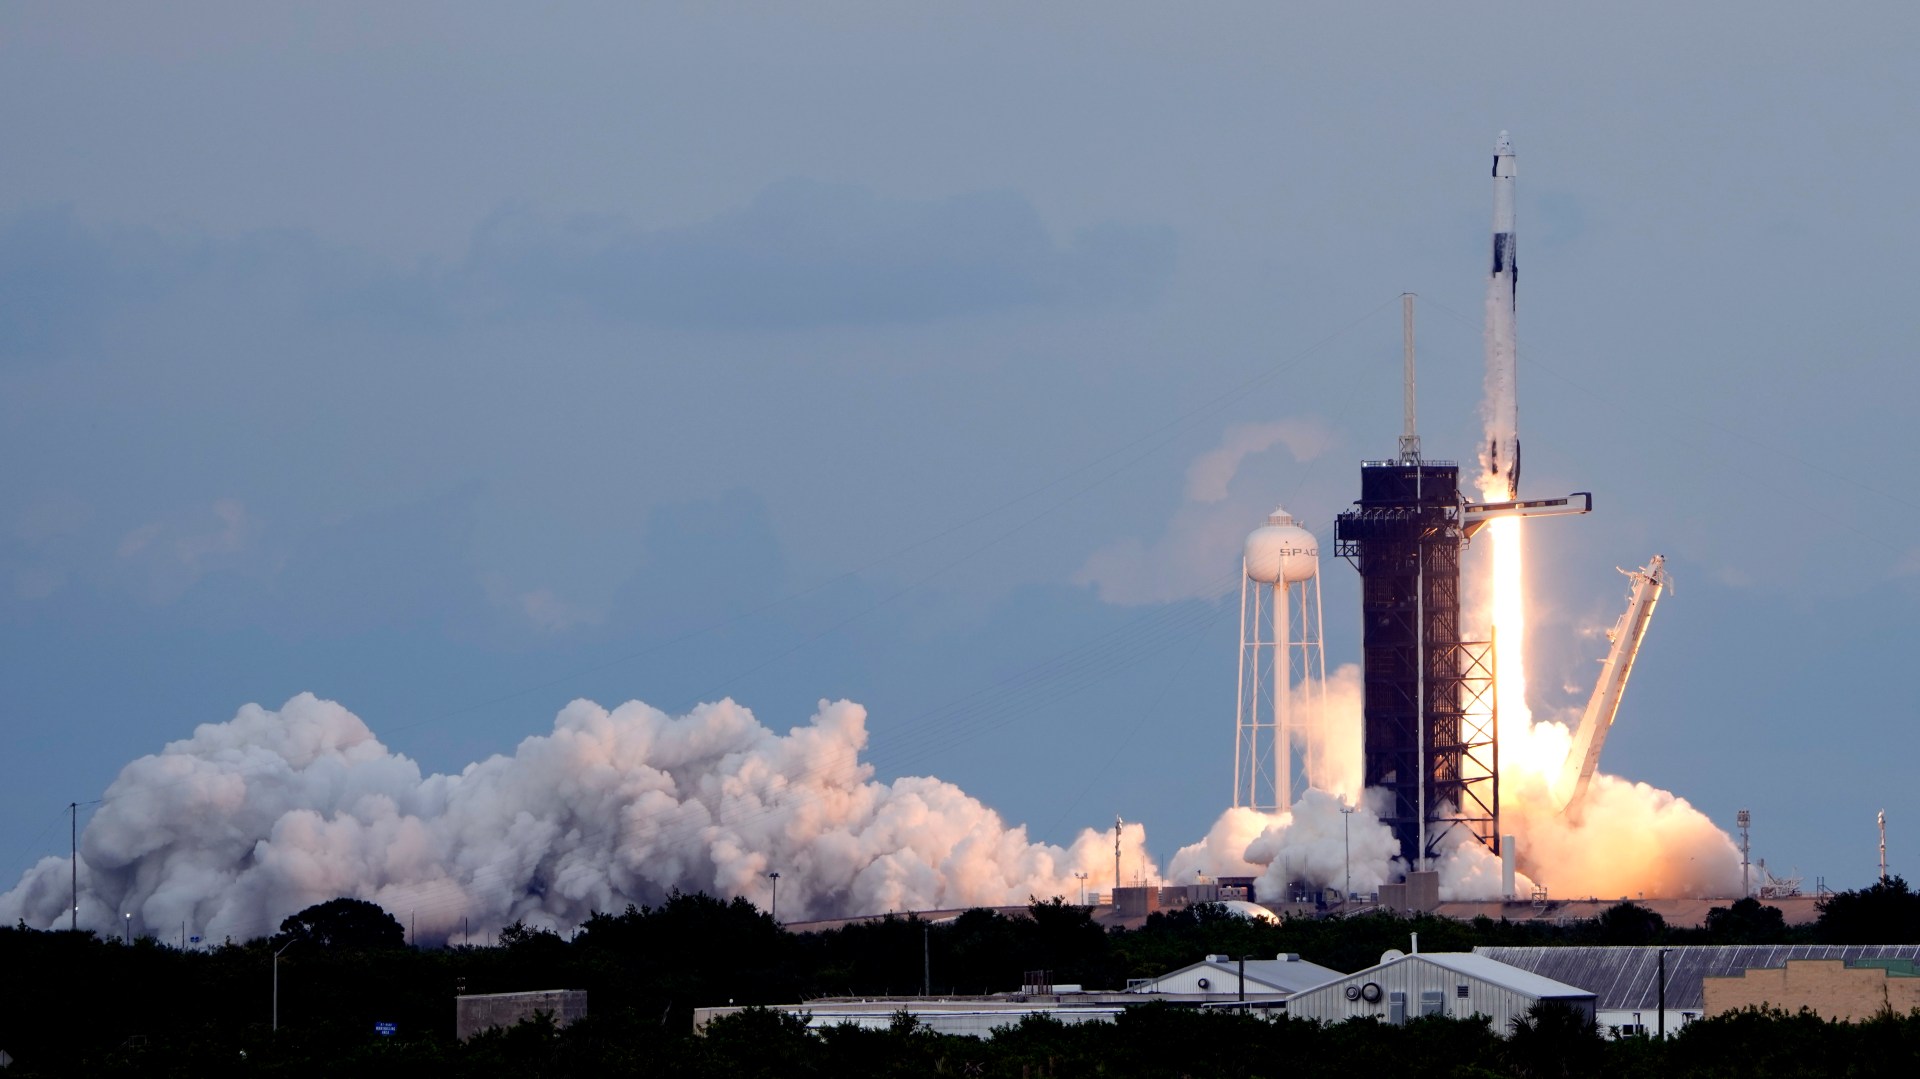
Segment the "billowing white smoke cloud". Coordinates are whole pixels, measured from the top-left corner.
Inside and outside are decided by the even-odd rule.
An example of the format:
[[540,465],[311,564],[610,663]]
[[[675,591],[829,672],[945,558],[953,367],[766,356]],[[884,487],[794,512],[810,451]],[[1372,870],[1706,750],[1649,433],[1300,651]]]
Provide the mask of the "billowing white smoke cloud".
[[1270,814],[1243,807],[1228,809],[1219,817],[1202,840],[1180,849],[1170,863],[1169,880],[1177,884],[1193,884],[1199,876],[1260,876],[1265,863],[1255,863],[1246,858],[1250,845],[1269,829],[1282,824],[1288,819],[1286,814]]
[[1397,857],[1398,847],[1390,829],[1379,821],[1372,805],[1373,795],[1350,813],[1344,811],[1341,799],[1328,792],[1310,788],[1297,802],[1281,823],[1267,829],[1247,848],[1246,859],[1266,867],[1256,884],[1256,894],[1271,901],[1283,897],[1288,883],[1295,881],[1346,889],[1350,874],[1352,892],[1370,893],[1406,870]]
[[1322,744],[1319,754],[1305,754],[1310,766],[1308,778],[1311,786],[1345,799],[1350,805],[1359,801],[1364,777],[1363,760],[1363,686],[1360,668],[1354,664],[1342,664],[1328,677],[1324,695],[1314,695],[1304,686],[1296,688],[1293,703],[1294,714],[1312,720],[1314,710],[1324,705],[1325,715],[1320,717]]
[[1725,897],[1739,894],[1739,853],[1731,838],[1684,798],[1652,786],[1601,773],[1595,775],[1578,822],[1552,810],[1546,800],[1527,800],[1503,815],[1503,824],[1517,839],[1520,864],[1557,897]]
[[[495,756],[452,775],[422,776],[416,763],[383,747],[362,721],[339,705],[303,693],[275,712],[254,705],[124,767],[84,833],[79,862],[82,926],[118,933],[124,912],[133,914],[134,930],[170,934],[183,924],[211,940],[246,939],[273,931],[287,914],[340,895],[369,899],[416,926],[419,939],[459,938],[464,923],[476,938],[516,920],[561,929],[627,904],[657,902],[672,888],[769,902],[767,872],[780,871],[779,914],[785,919],[999,904],[1077,894],[1076,871],[1098,879],[1112,867],[1112,834],[1087,829],[1069,849],[1040,844],[950,783],[917,776],[879,784],[858,757],[866,741],[865,710],[852,702],[823,702],[808,724],[778,736],[731,700],[702,706],[679,718],[634,701],[610,711],[583,699],[562,709],[550,734],[526,738],[512,756]],[[64,928],[69,913],[69,860],[44,858],[0,899],[0,923]],[[1123,830],[1126,862],[1153,876],[1142,827]]]
[[1220,445],[1192,461],[1188,471],[1184,500],[1160,537],[1144,540],[1134,537],[1121,538],[1094,551],[1073,578],[1075,583],[1094,586],[1103,602],[1124,605],[1158,604],[1186,599],[1216,599],[1222,587],[1221,569],[1236,562],[1250,520],[1257,520],[1271,510],[1270,493],[1236,481],[1246,464],[1282,445],[1298,462],[1317,458],[1331,442],[1331,435],[1318,419],[1287,419],[1263,424],[1237,425],[1224,432]]

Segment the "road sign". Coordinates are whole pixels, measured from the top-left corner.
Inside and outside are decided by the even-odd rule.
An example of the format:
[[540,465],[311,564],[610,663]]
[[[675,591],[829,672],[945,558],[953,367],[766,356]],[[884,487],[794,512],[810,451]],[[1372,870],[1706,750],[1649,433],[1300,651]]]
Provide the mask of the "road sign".
[[376,1022],[374,1026],[376,1033],[380,1035],[389,1037],[394,1035],[397,1031],[397,1024],[390,1022]]

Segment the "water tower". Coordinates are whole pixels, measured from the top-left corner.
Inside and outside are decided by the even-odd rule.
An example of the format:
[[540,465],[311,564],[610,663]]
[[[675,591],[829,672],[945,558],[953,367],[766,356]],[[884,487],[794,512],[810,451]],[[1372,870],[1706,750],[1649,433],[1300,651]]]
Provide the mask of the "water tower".
[[[1302,765],[1309,780],[1322,774],[1324,755],[1325,676],[1317,538],[1278,507],[1246,540],[1243,564],[1240,665],[1233,805],[1268,812],[1286,810],[1293,803],[1294,745],[1300,745]],[[1308,705],[1297,717],[1295,705]]]

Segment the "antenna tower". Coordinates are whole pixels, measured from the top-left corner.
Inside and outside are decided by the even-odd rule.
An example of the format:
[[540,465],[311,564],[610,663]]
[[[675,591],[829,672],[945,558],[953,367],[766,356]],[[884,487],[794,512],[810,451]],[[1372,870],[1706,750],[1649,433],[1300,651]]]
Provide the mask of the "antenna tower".
[[1749,833],[1751,818],[1749,810],[1743,808],[1737,812],[1737,823],[1741,836],[1741,859],[1743,887],[1743,897],[1750,897],[1752,893],[1750,882],[1750,838]]
[[1884,809],[1878,812],[1877,820],[1879,833],[1879,879],[1881,883],[1885,883],[1887,879],[1886,838],[1886,817]]

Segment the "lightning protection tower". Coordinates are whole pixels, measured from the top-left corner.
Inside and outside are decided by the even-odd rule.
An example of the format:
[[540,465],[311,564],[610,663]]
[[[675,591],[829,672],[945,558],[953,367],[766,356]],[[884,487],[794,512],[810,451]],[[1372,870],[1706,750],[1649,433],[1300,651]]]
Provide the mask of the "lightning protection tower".
[[1234,805],[1266,812],[1286,810],[1293,803],[1294,745],[1299,745],[1302,768],[1309,783],[1321,778],[1325,763],[1325,666],[1318,568],[1318,540],[1278,507],[1263,526],[1249,534],[1244,548],[1238,702],[1237,706]]

